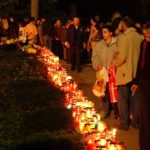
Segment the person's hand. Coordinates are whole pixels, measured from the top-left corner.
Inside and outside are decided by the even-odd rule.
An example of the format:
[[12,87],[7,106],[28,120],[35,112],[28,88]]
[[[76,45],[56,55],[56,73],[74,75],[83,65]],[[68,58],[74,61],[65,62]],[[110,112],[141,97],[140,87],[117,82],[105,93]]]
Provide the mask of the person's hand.
[[70,49],[70,45],[69,42],[65,42],[65,44],[66,48]]
[[98,71],[102,70],[103,66],[100,64],[99,66],[98,64],[97,71]]
[[89,53],[91,48],[91,47],[88,43],[87,46],[87,48],[86,48]]
[[87,47],[87,45],[84,41],[83,43],[83,49],[86,49]]
[[108,67],[113,68],[115,68],[115,66],[116,65],[112,64]]
[[138,85],[134,84],[131,86],[132,95],[134,95],[134,94],[138,89]]

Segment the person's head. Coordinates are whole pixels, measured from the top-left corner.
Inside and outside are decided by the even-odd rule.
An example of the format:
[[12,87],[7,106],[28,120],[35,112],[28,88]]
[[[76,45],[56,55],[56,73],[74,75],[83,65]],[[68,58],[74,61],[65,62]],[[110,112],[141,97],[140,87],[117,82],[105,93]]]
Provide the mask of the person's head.
[[142,28],[142,24],[140,22],[136,22],[135,25],[135,27],[141,30]]
[[44,22],[46,21],[46,17],[44,15],[42,18],[41,16],[41,21]]
[[62,23],[60,19],[57,19],[55,23],[56,28],[57,27],[61,27],[62,25]]
[[127,29],[134,26],[133,23],[133,21],[130,17],[126,16],[127,17],[123,17],[121,21],[123,31],[125,32]]
[[10,22],[14,22],[14,18],[12,17],[10,17],[9,20]]
[[37,26],[38,25],[41,25],[42,23],[42,21],[39,17],[36,21]]
[[67,30],[72,23],[72,20],[68,20],[66,24],[65,25],[66,29],[67,27]]
[[74,26],[79,26],[80,24],[80,19],[77,17],[75,17],[74,16],[73,21]]
[[105,25],[102,29],[102,35],[104,40],[107,40],[111,38],[113,34],[112,31],[112,26],[110,25]]
[[122,18],[120,17],[117,18],[116,17],[112,24],[113,30],[116,34],[116,32],[121,32],[122,30],[122,23],[121,22]]
[[149,22],[143,25],[143,31],[144,37],[147,42],[150,42],[150,22]]
[[91,25],[95,26],[97,23],[97,22],[95,18],[96,17],[92,17],[90,20]]

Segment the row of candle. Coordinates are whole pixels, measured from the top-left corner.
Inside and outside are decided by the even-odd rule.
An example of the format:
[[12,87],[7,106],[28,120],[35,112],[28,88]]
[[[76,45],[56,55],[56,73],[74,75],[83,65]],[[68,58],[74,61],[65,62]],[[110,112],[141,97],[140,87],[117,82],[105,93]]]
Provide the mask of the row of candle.
[[0,45],[7,45],[12,44],[25,43],[26,41],[26,39],[17,38],[15,39],[9,39],[3,38],[5,39],[2,38],[0,42]]
[[67,71],[61,66],[59,62],[59,58],[53,54],[50,50],[45,47],[44,48],[36,45],[34,45],[34,48],[38,49],[40,53],[39,54],[43,64],[46,68],[46,74],[49,80],[53,82],[55,86],[59,87],[62,90],[66,93],[66,99],[65,104],[66,108],[72,110],[72,115],[74,119],[74,124],[75,128],[85,137],[86,150],[123,150],[125,149],[124,145],[117,140],[116,135],[116,129],[114,129],[110,130],[108,125],[102,121],[101,120],[100,115],[95,111],[94,107],[94,103],[90,101],[83,94],[83,90],[79,89],[77,84],[72,78],[72,77],[67,75]]

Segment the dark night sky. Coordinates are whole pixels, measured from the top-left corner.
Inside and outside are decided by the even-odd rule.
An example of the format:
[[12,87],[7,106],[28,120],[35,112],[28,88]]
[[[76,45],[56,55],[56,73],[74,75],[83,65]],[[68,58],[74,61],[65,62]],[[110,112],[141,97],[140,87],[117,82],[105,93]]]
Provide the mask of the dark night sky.
[[[136,19],[140,19],[141,13],[141,7],[140,0],[105,0],[60,0],[60,7],[63,9],[68,11],[69,13],[69,5],[72,1],[73,2],[77,4],[78,15],[83,18],[87,18],[91,16],[98,15],[102,16],[101,17],[106,19],[110,18],[115,11],[119,11],[123,16],[126,15],[130,16]],[[146,0],[148,1],[150,0]]]

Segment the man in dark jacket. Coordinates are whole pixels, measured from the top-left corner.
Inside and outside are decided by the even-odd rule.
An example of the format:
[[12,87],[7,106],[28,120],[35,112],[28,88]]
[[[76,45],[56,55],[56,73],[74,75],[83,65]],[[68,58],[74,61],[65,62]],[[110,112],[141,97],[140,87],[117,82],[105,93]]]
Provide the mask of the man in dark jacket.
[[69,41],[71,53],[71,69],[73,72],[76,68],[77,66],[77,71],[80,72],[81,70],[81,63],[80,56],[83,44],[83,31],[80,26],[80,19],[78,17],[74,17],[73,20],[72,26],[71,24],[68,30]]
[[[145,39],[143,41],[141,45],[141,49],[139,61],[138,66],[136,82],[139,84],[139,89],[141,93],[140,100],[140,112],[139,129],[139,135],[140,149],[143,150],[150,150],[150,98],[149,100],[150,94],[150,57],[150,22],[146,24],[145,23],[143,31]],[[136,86],[134,84],[134,86],[136,90]]]

